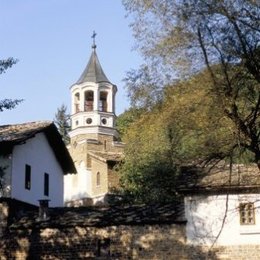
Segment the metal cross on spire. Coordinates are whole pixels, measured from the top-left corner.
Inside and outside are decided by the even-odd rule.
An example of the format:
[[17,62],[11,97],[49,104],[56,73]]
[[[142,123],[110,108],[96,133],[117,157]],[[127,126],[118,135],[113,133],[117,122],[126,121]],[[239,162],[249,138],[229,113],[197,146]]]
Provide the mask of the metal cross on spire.
[[91,37],[92,39],[93,37],[93,43],[92,48],[95,49],[96,49],[95,38],[97,34],[94,30],[93,33]]

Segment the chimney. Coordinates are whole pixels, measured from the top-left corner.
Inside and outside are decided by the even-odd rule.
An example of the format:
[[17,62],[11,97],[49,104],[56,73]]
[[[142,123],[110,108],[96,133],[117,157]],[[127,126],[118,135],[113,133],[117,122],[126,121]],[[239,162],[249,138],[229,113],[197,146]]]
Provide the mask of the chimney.
[[49,218],[48,210],[49,206],[49,201],[51,200],[45,199],[41,199],[43,200],[39,200],[39,213],[38,220],[41,221],[47,221]]

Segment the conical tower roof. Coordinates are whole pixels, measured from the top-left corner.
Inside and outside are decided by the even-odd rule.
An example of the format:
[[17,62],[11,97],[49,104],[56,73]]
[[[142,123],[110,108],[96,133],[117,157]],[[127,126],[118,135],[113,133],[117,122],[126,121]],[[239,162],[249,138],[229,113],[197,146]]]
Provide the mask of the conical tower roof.
[[96,52],[96,47],[95,45],[91,48],[93,48],[93,50],[88,63],[85,69],[80,77],[76,83],[76,84],[80,84],[84,82],[96,82],[94,83],[106,82],[110,83],[110,82],[106,76],[102,68],[97,55]]

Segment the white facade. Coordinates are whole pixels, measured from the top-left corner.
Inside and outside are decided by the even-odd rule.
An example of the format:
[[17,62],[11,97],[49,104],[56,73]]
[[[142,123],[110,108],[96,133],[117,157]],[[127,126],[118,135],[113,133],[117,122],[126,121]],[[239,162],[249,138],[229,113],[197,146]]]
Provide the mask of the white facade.
[[[15,146],[12,153],[9,158],[11,162],[10,164],[11,176],[10,180],[11,184],[11,193],[9,197],[38,206],[40,199],[46,199],[50,200],[49,205],[53,207],[63,206],[63,171],[57,161],[52,149],[43,133],[38,133],[32,138],[27,140],[25,143]],[[25,169],[26,165],[29,165],[31,170],[30,183],[30,189],[25,189]],[[44,196],[44,175],[46,172],[49,176],[49,196]]]
[[111,84],[107,82],[98,83],[90,82],[85,82],[80,84],[76,84],[71,87],[71,112],[72,110],[71,119],[72,130],[70,136],[72,137],[78,134],[75,130],[83,127],[85,132],[89,133],[94,132],[98,133],[100,131],[106,132],[107,131],[111,132],[115,125],[115,95],[117,91],[116,86]]
[[[185,213],[187,221],[186,229],[187,241],[190,244],[199,245],[232,245],[259,244],[260,238],[260,194],[237,194],[235,195],[198,195],[185,197]],[[241,224],[240,220],[239,207],[240,203],[247,203],[249,202],[254,203],[255,211],[255,224],[245,225]]]
[[76,201],[82,198],[88,198],[92,196],[88,192],[92,190],[91,173],[92,175],[91,171],[87,170],[84,162],[81,162],[79,166],[77,167],[76,165],[77,173],[78,174],[67,174],[64,178],[64,200],[65,202],[72,201]]

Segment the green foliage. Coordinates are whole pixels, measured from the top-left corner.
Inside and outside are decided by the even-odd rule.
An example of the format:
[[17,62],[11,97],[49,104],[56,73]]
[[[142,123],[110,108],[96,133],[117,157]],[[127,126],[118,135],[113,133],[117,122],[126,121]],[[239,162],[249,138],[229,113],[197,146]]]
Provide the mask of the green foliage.
[[18,62],[18,60],[11,57],[10,57],[5,60],[0,60],[0,74],[5,73],[7,69],[12,67],[12,66]]
[[175,197],[175,191],[173,183],[176,175],[174,166],[171,160],[170,161],[171,156],[169,153],[169,142],[165,136],[166,132],[163,130],[161,122],[163,118],[159,117],[156,111],[143,114],[139,118],[139,119],[131,124],[125,134],[124,139],[127,145],[125,150],[126,158],[120,169],[122,185],[124,193],[129,199],[133,199],[136,202],[152,202],[173,200]]
[[180,163],[189,163],[193,161],[216,159],[221,159],[229,155],[236,143],[234,133],[235,128],[233,123],[225,114],[219,104],[215,94],[212,90],[212,84],[208,73],[206,72],[193,76],[190,80],[181,82],[173,87],[167,89],[166,98],[163,107],[166,127],[171,131],[173,145],[175,152],[175,157],[178,158]]
[[130,202],[139,203],[170,202],[176,200],[177,197],[175,189],[175,179],[177,176],[177,169],[171,165],[169,165],[168,161],[163,162],[158,156],[158,154],[150,157],[151,161],[144,165],[134,164],[135,163],[126,162],[123,167],[123,170],[126,170],[125,174],[123,178],[122,187],[125,201]]
[[133,123],[144,113],[144,109],[129,108],[131,109],[127,110],[123,113],[118,116],[116,122],[116,127],[120,135],[120,139],[123,140],[128,128],[130,127],[132,123]]
[[223,60],[234,63],[238,62],[242,59],[246,59],[248,63],[259,73],[258,61],[253,54],[259,46],[259,22],[260,6],[259,1],[245,0],[220,1],[214,0],[205,1],[203,0],[140,0],[136,1],[130,0],[122,0],[129,16],[133,19],[131,25],[136,42],[136,47],[150,63],[156,64],[159,69],[164,68],[161,74],[165,74],[165,70],[169,68],[169,74],[175,73],[177,68],[182,76],[184,71],[200,71],[204,63],[204,55],[200,40],[202,40],[209,62],[212,64],[218,63]]
[[[221,1],[211,0],[207,1],[201,0],[175,0],[171,1],[163,0],[142,0],[138,1],[124,0],[124,4],[129,13],[133,17],[132,28],[137,41],[137,47],[144,56],[150,71],[156,71],[156,78],[168,78],[168,75],[176,75],[189,77],[207,67],[212,85],[211,92],[214,96],[216,107],[212,107],[213,111],[219,108],[233,122],[236,139],[234,149],[246,150],[254,155],[254,160],[260,168],[260,51],[259,43],[260,39],[260,1],[244,0]],[[133,91],[129,90],[129,94],[134,100],[138,89],[143,87],[135,83],[136,88],[132,87]],[[153,87],[150,92],[146,88],[146,93],[153,93]],[[164,95],[165,83],[161,89]]]
[[[1,112],[6,109],[9,110],[15,108],[17,104],[18,104],[24,100],[20,99],[17,99],[13,100],[9,99],[2,99],[4,100],[0,100],[0,112]],[[0,74],[5,73],[7,69],[12,67],[12,66],[18,62],[19,61],[11,57],[5,60],[0,60]]]
[[139,117],[126,128],[124,134],[124,142],[126,143],[125,156],[125,160],[120,169],[123,192],[128,198],[132,199],[136,202],[148,202],[169,201],[178,198],[176,191],[176,178],[178,177],[180,166],[194,163],[198,163],[217,159],[221,160],[230,156],[236,146],[235,124],[223,112],[222,108],[218,106],[218,101],[214,92],[212,92],[212,84],[209,73],[206,71],[172,86],[168,86],[165,90],[163,102],[156,106],[150,111],[143,112]]
[[[127,144],[125,161],[120,170],[122,184],[125,192],[138,201],[163,201],[175,196],[175,181],[178,174],[180,165],[212,160],[233,158],[234,161],[243,162],[253,161],[260,167],[260,25],[260,5],[258,1],[246,0],[219,1],[213,0],[206,1],[202,0],[137,0],[123,0],[123,4],[133,19],[131,26],[136,40],[136,47],[144,57],[145,65],[134,71],[129,72],[126,78],[126,86],[131,102],[134,107],[142,108],[144,112],[124,129],[124,140]],[[176,76],[182,79],[176,82]],[[171,189],[167,188],[170,182]]]
[[55,117],[54,122],[56,125],[60,134],[61,134],[63,140],[66,145],[70,142],[70,139],[68,134],[71,129],[70,124],[70,116],[71,115],[67,114],[67,108],[63,103],[59,109],[58,107],[56,114],[55,112]]
[[132,107],[137,109],[140,108],[149,110],[155,105],[162,100],[163,96],[162,93],[163,85],[163,81],[159,80],[157,76],[156,71],[151,67],[143,65],[137,70],[133,69],[127,72],[125,79],[124,77],[125,87]]
[[17,104],[18,104],[24,100],[20,99],[17,99],[13,100],[9,99],[2,99],[4,100],[0,100],[0,112],[1,112],[5,109],[9,110],[15,108]]

